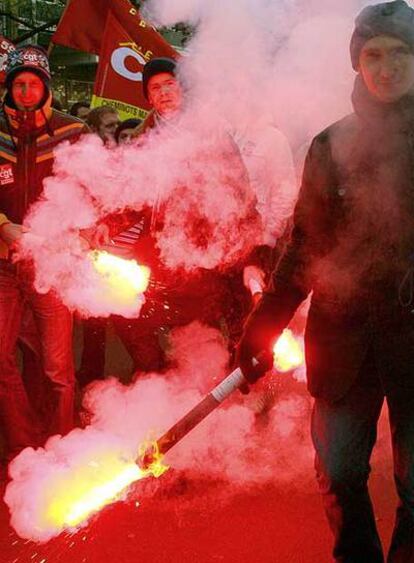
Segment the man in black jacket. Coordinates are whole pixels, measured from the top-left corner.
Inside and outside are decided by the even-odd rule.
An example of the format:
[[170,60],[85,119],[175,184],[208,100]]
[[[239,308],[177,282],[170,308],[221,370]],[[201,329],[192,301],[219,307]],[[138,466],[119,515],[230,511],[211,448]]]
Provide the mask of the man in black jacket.
[[[335,536],[334,561],[352,563],[380,562],[384,560],[367,486],[370,456],[376,439],[377,423],[385,397],[388,404],[394,455],[395,480],[400,501],[388,562],[414,562],[414,261],[414,11],[402,0],[366,7],[358,17],[351,42],[352,65],[358,73],[353,94],[354,113],[331,126],[315,138],[307,156],[302,185],[294,216],[294,225],[290,242],[273,274],[271,285],[247,322],[239,347],[239,360],[245,376],[253,383],[270,366],[272,344],[308,294],[313,292],[306,333],[306,351],[309,389],[315,400],[312,418],[312,437],[316,452],[317,476],[329,522]],[[259,366],[254,366],[253,357],[261,359]]]

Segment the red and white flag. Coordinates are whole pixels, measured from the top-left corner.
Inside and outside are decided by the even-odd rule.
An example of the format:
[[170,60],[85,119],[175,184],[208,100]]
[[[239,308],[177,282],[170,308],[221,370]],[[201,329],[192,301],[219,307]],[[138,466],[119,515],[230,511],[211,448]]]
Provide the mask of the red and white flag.
[[139,11],[127,0],[71,0],[62,16],[52,40],[53,44],[58,44],[99,55],[99,64],[94,89],[92,107],[111,105],[117,109],[122,120],[129,117],[144,118],[149,108],[142,91],[142,70],[145,63],[154,57],[164,56],[178,58],[178,53],[151,25],[141,18]]

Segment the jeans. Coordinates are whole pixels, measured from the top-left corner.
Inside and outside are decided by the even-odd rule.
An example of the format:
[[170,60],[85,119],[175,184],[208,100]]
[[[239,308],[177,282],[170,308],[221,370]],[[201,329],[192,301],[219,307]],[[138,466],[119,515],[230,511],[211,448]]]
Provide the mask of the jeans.
[[36,425],[21,375],[18,369],[16,358],[16,347],[25,306],[30,306],[39,335],[42,368],[46,377],[50,380],[53,392],[53,406],[46,434],[65,434],[73,428],[75,382],[72,349],[72,316],[66,307],[62,304],[54,293],[40,294],[34,290],[31,268],[22,264],[15,265],[0,259],[0,418],[4,433],[8,454],[12,455],[27,446],[36,446],[39,442],[39,429]]
[[87,386],[92,382],[99,379],[104,379],[105,375],[106,336],[107,319],[101,318],[89,318],[82,321],[83,329],[83,346],[80,366],[76,376],[79,384],[82,388]]
[[127,350],[133,361],[134,371],[146,373],[153,372],[162,372],[168,365],[168,361],[162,345],[162,332],[159,327],[149,325],[145,320],[137,319],[128,319],[113,315],[112,320],[116,332]]
[[367,484],[370,471],[370,458],[377,434],[377,425],[384,399],[387,400],[392,438],[395,482],[400,501],[397,511],[394,531],[387,563],[409,563],[414,561],[414,387],[391,385],[384,391],[381,379],[376,369],[374,355],[370,352],[363,366],[360,376],[345,397],[335,403],[320,399],[315,400],[312,418],[312,437],[316,452],[315,464],[318,482],[329,523],[335,537],[333,554],[336,562],[347,563],[382,563],[384,559],[381,543],[378,534]]

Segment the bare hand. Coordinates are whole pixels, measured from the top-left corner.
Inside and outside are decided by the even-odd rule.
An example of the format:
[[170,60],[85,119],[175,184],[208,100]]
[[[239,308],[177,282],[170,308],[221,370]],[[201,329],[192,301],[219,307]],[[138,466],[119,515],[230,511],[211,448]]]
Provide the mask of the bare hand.
[[104,223],[100,223],[94,231],[92,239],[93,244],[96,248],[100,248],[111,244],[110,233],[109,227]]
[[243,282],[245,287],[254,295],[260,293],[262,293],[265,287],[265,273],[257,266],[252,265],[244,268],[243,275]]
[[21,240],[23,233],[27,232],[27,228],[23,227],[22,225],[9,222],[10,223],[5,223],[0,226],[0,238],[10,247],[11,247]]
[[85,229],[80,230],[81,243],[89,248],[101,248],[111,243],[109,232],[109,227],[105,224],[102,223],[96,227]]

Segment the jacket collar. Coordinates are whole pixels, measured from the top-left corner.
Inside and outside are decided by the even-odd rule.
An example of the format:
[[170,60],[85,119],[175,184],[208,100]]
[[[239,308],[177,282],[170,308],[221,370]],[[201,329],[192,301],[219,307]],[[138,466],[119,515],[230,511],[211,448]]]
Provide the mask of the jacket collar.
[[405,95],[396,102],[392,103],[385,103],[381,102],[372,96],[366,87],[362,77],[358,74],[356,78],[352,95],[352,101],[355,112],[361,119],[368,122],[373,126],[377,126],[385,129],[390,132],[400,132],[414,129],[414,94]]
[[18,137],[29,133],[38,130],[45,128],[52,115],[52,110],[51,106],[52,96],[50,93],[44,105],[39,109],[32,111],[27,111],[15,109],[9,106],[6,101],[4,105],[4,110],[11,127],[13,133]]

